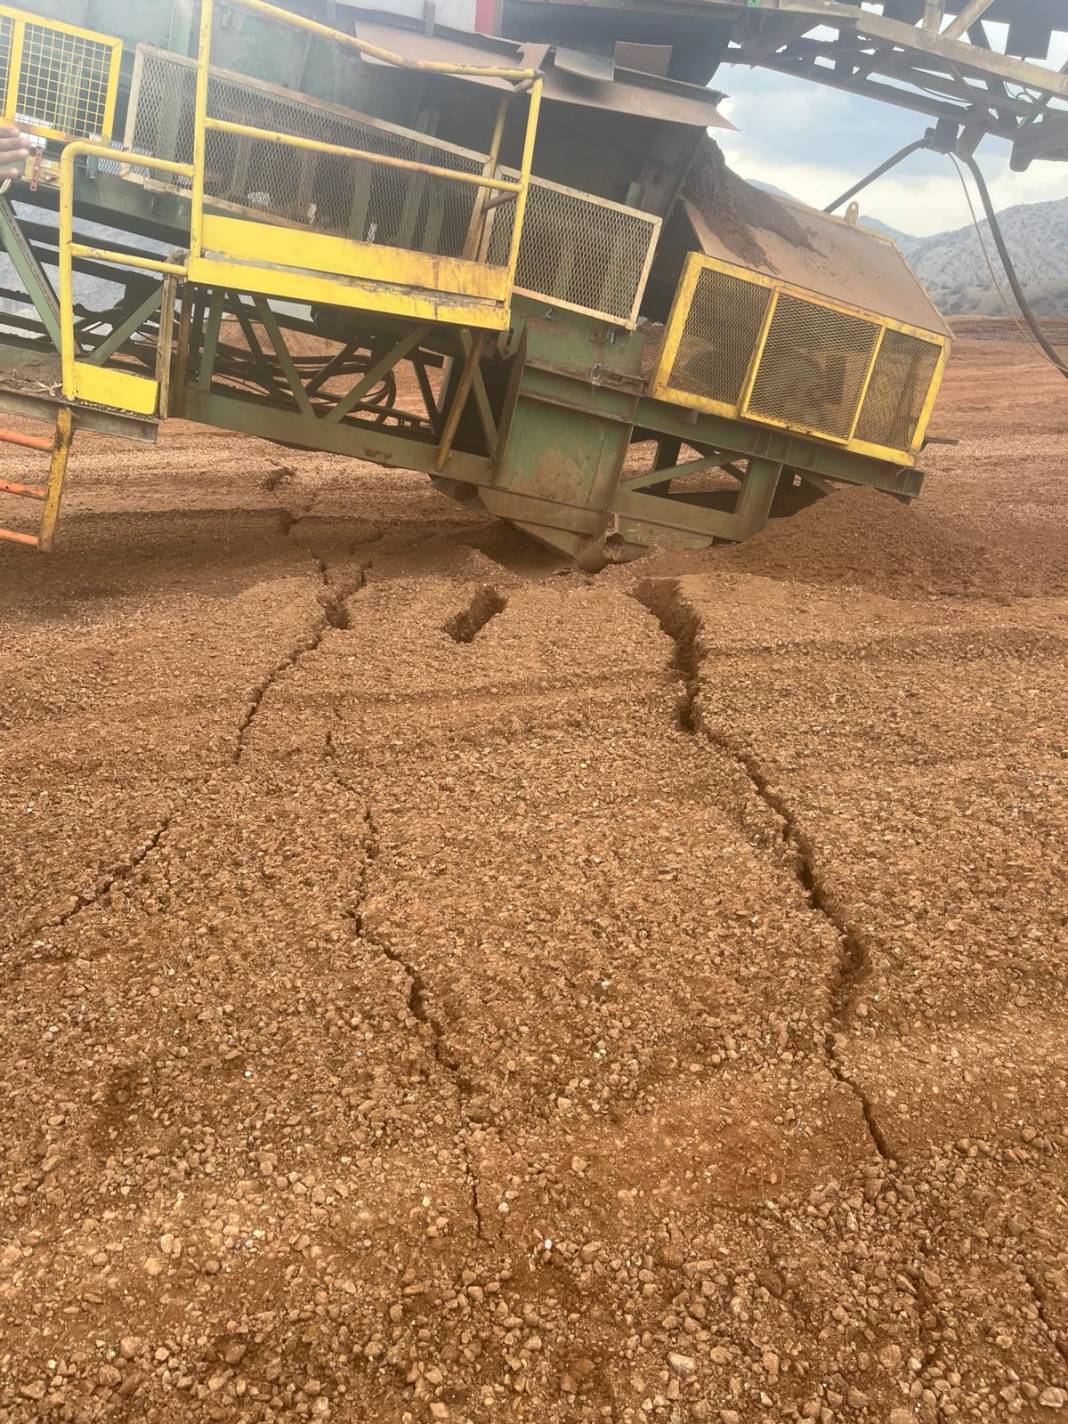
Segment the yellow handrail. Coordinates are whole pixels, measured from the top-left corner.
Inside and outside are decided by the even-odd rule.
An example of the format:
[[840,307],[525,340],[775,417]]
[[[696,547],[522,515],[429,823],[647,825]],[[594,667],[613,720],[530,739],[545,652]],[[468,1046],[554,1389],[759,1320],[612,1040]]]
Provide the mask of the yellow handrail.
[[463,65],[410,59],[260,0],[223,0],[288,26],[316,34],[398,67],[442,74],[508,80],[519,90],[529,90],[529,105],[519,179],[497,178],[490,163],[482,173],[468,173],[211,118],[207,113],[214,0],[201,0],[197,61],[192,163],[184,163],[136,154],[136,166],[191,179],[190,236],[187,263],[130,254],[76,242],[73,235],[75,162],[82,157],[114,158],[116,152],[107,144],[79,138],[65,146],[60,157],[59,253],[60,354],[64,394],[73,399],[76,389],[77,349],[74,324],[73,265],[76,256],[181,277],[189,275],[189,263],[203,256],[203,238],[207,133],[215,131],[376,164],[515,195],[516,206],[506,272],[509,283],[514,282],[543,85],[541,73],[531,69]]
[[223,0],[228,4],[249,10],[282,24],[309,32],[395,66],[448,75],[496,78],[518,83],[536,80],[537,70],[501,67],[454,64],[444,61],[431,61],[410,59],[305,17],[260,0]]
[[[87,256],[124,265],[185,276],[185,266],[136,255],[116,253],[76,243],[73,238],[75,161],[80,157],[115,158],[115,151],[107,145],[79,139],[65,146],[60,156],[59,177],[58,267],[60,320],[60,354],[63,392],[69,399],[75,395],[75,368],[77,353],[74,328],[73,293],[73,261],[76,256]],[[146,155],[137,155],[137,165],[189,178],[193,176],[192,165],[161,159]]]
[[[518,181],[495,178],[492,173],[466,174],[412,161],[333,145],[316,140],[262,130],[209,117],[207,110],[215,0],[201,0],[194,121],[193,178],[191,200],[190,257],[199,259],[204,253],[203,234],[207,132],[225,132],[311,151],[347,157],[515,194],[516,205],[507,264],[508,281],[514,282],[532,167],[532,163],[544,78],[538,70],[454,65],[444,62],[412,60],[268,3],[264,0],[220,0],[225,3],[257,13],[280,24],[312,33],[400,67],[435,73],[505,79],[529,91],[529,105]],[[482,206],[483,223],[489,205]]]
[[519,193],[522,186],[519,181],[449,169],[416,161],[287,134],[277,131],[265,130],[234,122],[207,117],[204,122],[208,130],[231,134],[340,157],[363,160],[428,176],[444,178],[479,187],[499,189]]

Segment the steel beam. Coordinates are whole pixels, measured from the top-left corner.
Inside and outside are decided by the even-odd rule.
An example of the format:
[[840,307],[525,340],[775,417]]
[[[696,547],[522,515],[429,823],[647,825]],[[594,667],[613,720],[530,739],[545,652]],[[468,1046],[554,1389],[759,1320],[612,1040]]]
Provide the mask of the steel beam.
[[0,195],[0,240],[11,261],[28,296],[56,350],[60,349],[61,333],[60,312],[57,297],[48,278],[36,257],[7,198]]

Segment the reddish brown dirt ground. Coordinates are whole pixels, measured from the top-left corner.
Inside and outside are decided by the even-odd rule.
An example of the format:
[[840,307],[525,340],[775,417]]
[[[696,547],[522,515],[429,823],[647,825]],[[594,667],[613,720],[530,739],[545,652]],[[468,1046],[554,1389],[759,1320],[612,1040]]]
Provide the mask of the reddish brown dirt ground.
[[[155,453],[85,437],[77,450],[58,556],[0,548],[3,879],[0,1140],[0,1421],[632,1421],[1051,1421],[1068,1417],[1065,960],[1068,725],[1068,390],[1024,345],[989,323],[961,340],[935,427],[962,440],[933,450],[927,492],[911,510],[865,493],[838,495],[739,550],[653,558],[588,579],[440,499],[423,479],[175,425]],[[33,465],[9,450],[7,477]]]

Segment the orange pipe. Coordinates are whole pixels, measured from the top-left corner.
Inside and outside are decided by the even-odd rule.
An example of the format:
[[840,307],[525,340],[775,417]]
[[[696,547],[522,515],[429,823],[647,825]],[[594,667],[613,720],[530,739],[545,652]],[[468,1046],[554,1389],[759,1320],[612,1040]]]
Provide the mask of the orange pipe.
[[43,500],[46,496],[45,488],[0,480],[0,492]]
[[0,529],[0,539],[7,540],[31,546],[32,547],[37,547],[39,541],[37,536],[8,530],[6,529]]
[[36,450],[51,452],[53,448],[53,440],[49,438],[30,436],[16,431],[0,428],[0,442],[7,443]]

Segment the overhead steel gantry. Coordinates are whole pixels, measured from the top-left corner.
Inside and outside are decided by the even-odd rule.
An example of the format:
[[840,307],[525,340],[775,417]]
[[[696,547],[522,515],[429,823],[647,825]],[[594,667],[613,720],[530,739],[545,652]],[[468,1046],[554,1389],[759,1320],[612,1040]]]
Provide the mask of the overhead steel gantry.
[[1012,167],[1022,171],[1035,159],[1068,159],[1068,4],[1063,0],[864,0],[693,0],[526,0],[501,0],[499,23],[506,34],[522,37],[540,35],[549,24],[579,50],[607,58],[607,44],[623,41],[668,51],[664,72],[696,83],[723,76],[719,66],[737,63],[763,67],[959,124],[971,145],[987,134],[1012,143]]
[[1068,42],[1068,6],[1036,0],[885,0],[880,11],[842,3],[781,0],[768,15],[763,5],[751,11],[724,59],[754,64],[961,124],[966,144],[992,134],[1013,144],[1012,167],[1022,171],[1035,159],[1068,159],[1068,63],[1056,69],[1044,62],[1054,49],[1056,35]]

